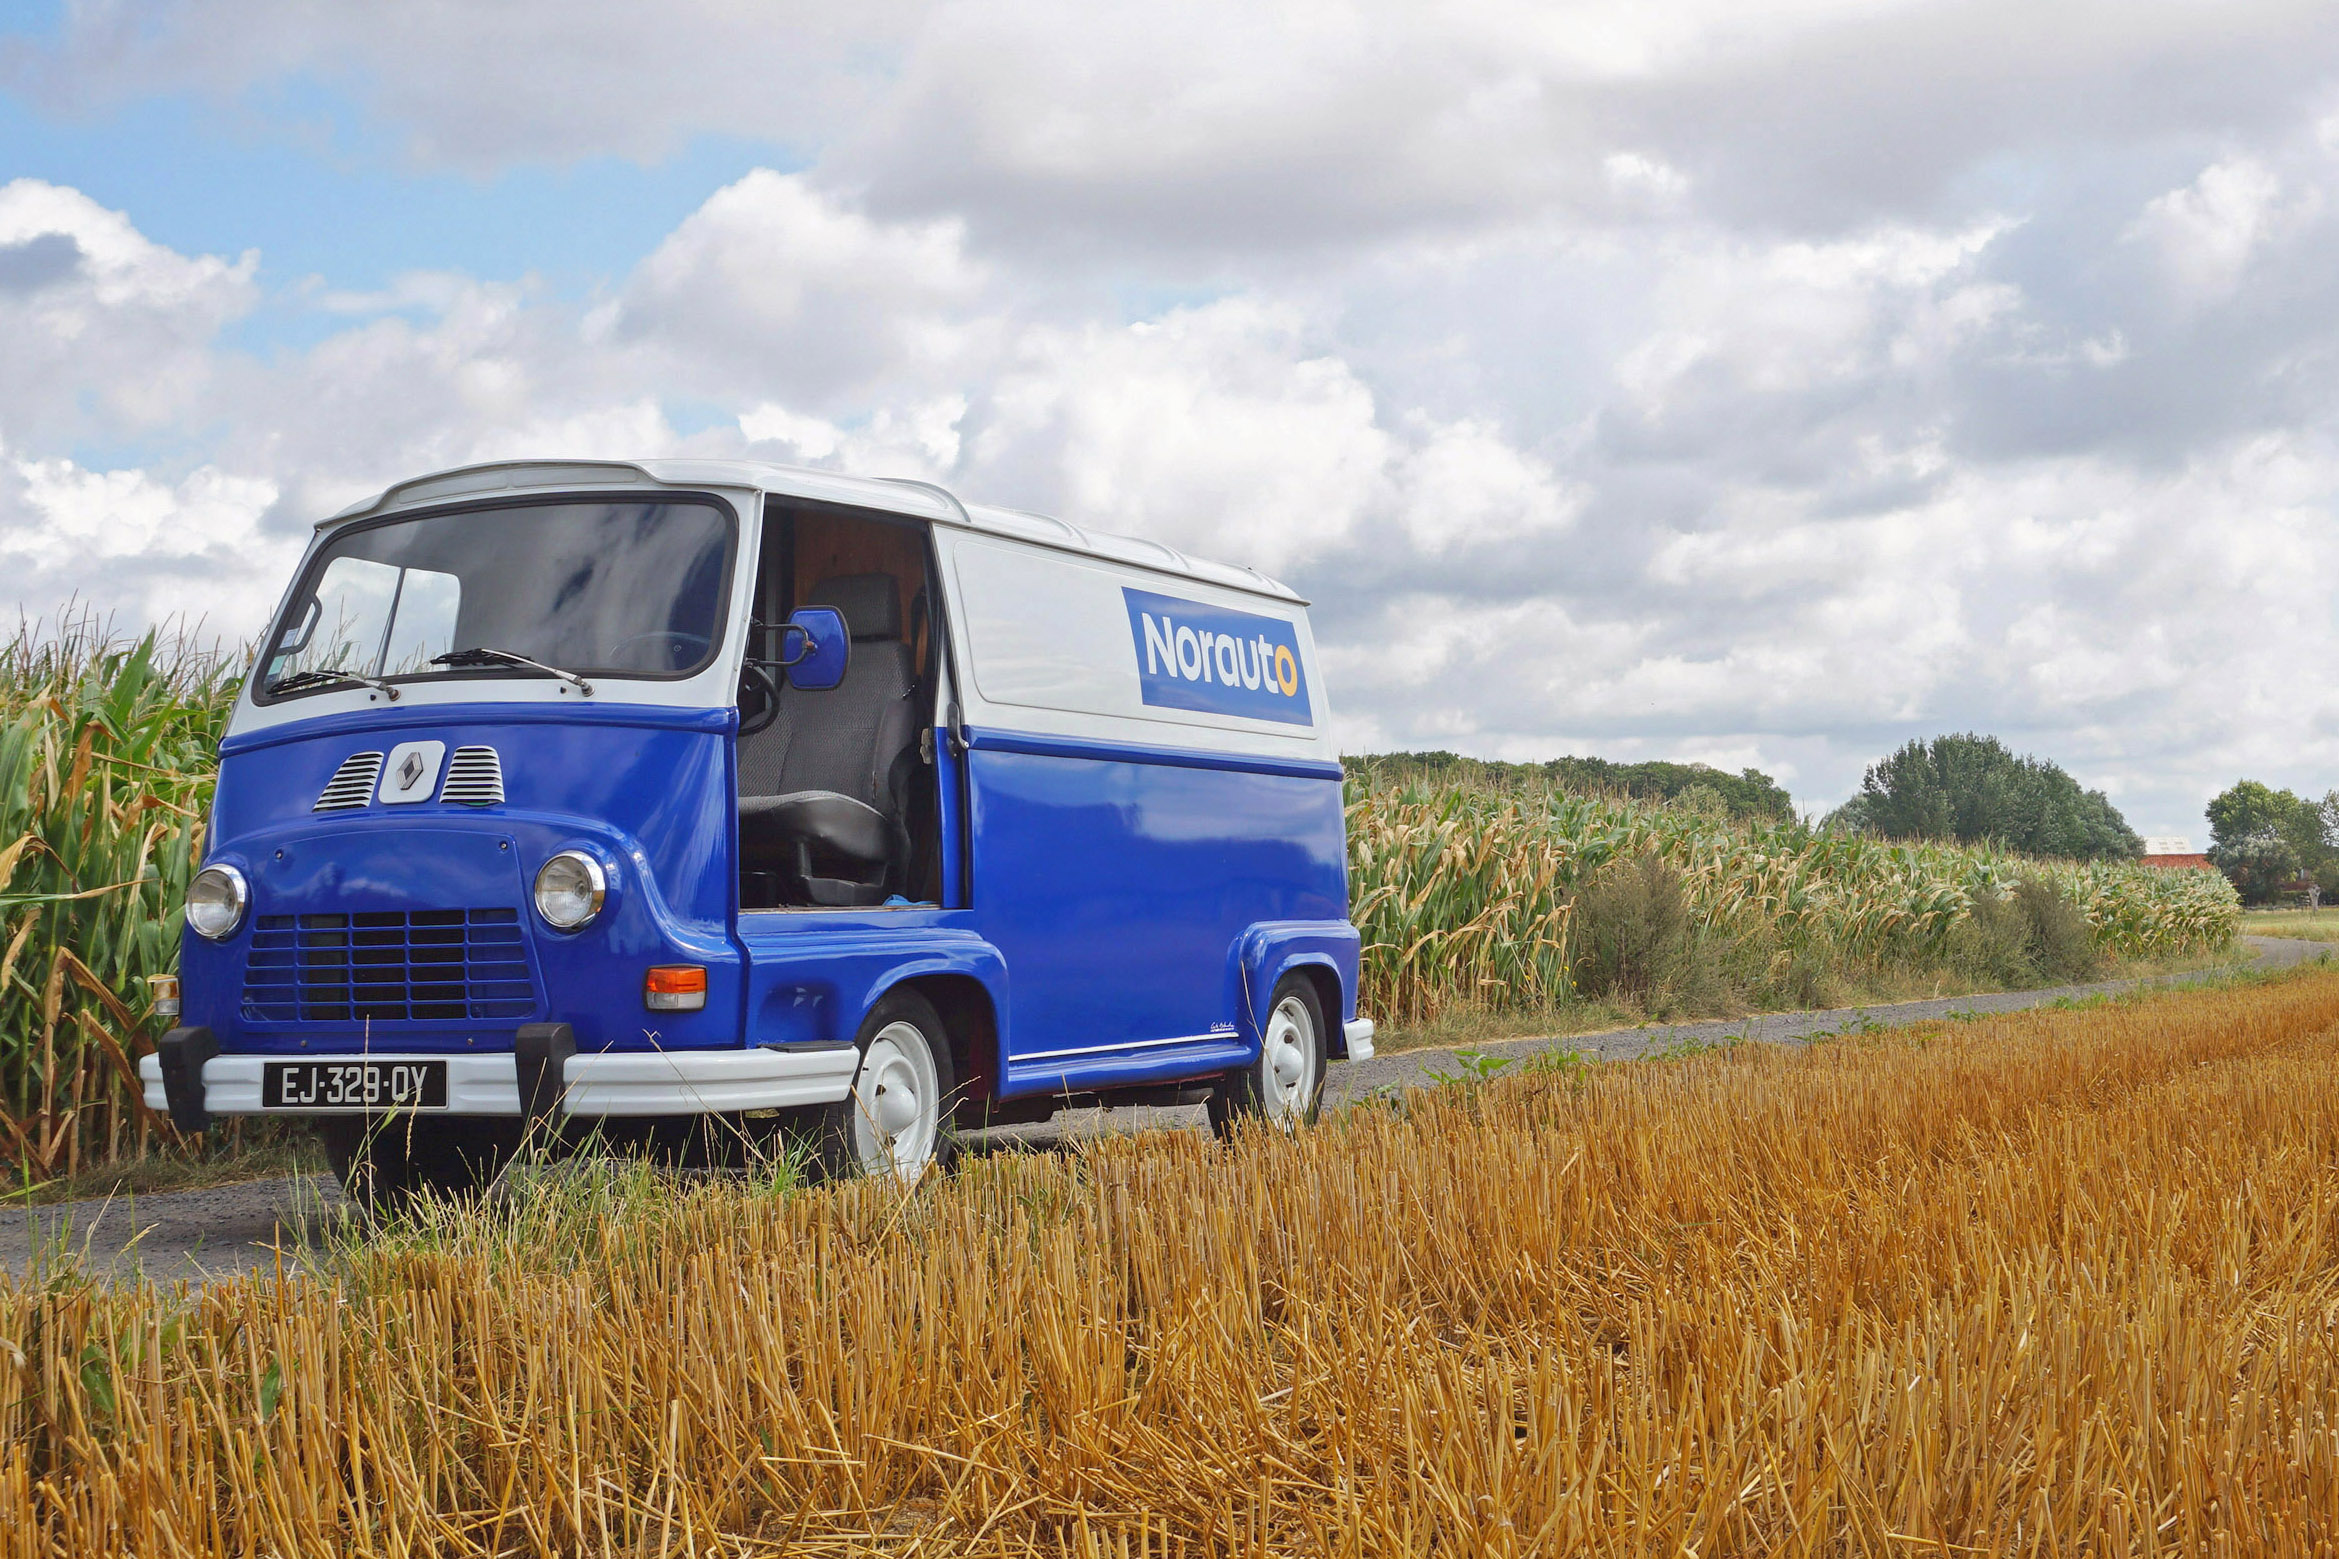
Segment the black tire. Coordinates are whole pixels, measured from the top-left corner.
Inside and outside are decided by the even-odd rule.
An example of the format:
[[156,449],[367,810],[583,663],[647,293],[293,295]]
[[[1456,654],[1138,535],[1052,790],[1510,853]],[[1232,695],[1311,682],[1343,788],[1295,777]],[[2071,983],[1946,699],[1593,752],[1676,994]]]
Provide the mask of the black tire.
[[[1305,975],[1287,974],[1275,987],[1260,1025],[1262,1038],[1259,1056],[1251,1065],[1226,1074],[1214,1089],[1206,1106],[1212,1128],[1223,1138],[1231,1135],[1244,1120],[1268,1122],[1288,1131],[1313,1123],[1319,1114],[1328,1058],[1325,1015],[1315,984]],[[1285,1077],[1277,1062],[1298,1068],[1295,1077]],[[1282,1055],[1286,1045],[1295,1055]]]
[[[914,991],[894,991],[882,998],[866,1017],[855,1040],[860,1056],[852,1091],[842,1100],[805,1111],[816,1169],[826,1178],[854,1178],[889,1173],[907,1183],[915,1182],[933,1164],[947,1165],[955,1155],[954,1114],[957,1081],[946,1029],[933,1005]],[[905,1088],[912,1102],[906,1126],[897,1107]]]
[[393,1211],[429,1194],[453,1200],[473,1195],[495,1179],[518,1146],[520,1122],[498,1118],[404,1114],[387,1116],[335,1116],[318,1118],[315,1124],[329,1161],[350,1200],[371,1211]]

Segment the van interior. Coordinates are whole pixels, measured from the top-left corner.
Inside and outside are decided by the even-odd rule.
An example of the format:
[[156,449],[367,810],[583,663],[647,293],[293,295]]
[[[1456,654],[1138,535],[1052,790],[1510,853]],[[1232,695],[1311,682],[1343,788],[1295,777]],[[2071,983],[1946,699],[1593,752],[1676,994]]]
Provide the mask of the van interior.
[[[767,506],[748,652],[751,664],[741,686],[738,757],[741,908],[749,910],[934,904],[940,902],[943,873],[933,751],[936,637],[929,539],[923,525],[838,506],[774,499]],[[817,606],[839,611],[852,643],[842,682],[825,691],[792,688],[779,664],[785,623],[800,608]]]

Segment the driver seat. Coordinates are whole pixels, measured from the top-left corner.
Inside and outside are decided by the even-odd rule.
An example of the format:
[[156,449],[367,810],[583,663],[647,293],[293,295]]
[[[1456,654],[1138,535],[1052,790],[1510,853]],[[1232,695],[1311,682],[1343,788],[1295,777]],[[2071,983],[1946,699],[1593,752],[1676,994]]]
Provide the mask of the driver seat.
[[852,644],[844,679],[833,689],[807,692],[781,684],[777,717],[769,727],[740,742],[740,831],[743,871],[774,873],[783,881],[785,902],[825,906],[879,905],[898,882],[908,856],[903,799],[916,739],[912,650],[904,640],[899,584],[891,574],[865,573],[829,578],[807,593],[801,605],[832,607],[843,616]]

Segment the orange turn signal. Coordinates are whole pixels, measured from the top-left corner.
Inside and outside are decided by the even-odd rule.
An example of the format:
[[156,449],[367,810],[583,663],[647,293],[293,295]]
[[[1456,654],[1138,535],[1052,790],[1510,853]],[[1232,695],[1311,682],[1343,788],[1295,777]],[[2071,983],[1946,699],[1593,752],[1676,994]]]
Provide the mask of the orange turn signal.
[[693,1011],[704,1009],[707,992],[707,970],[702,966],[654,966],[647,971],[644,987],[645,1008],[657,1011]]

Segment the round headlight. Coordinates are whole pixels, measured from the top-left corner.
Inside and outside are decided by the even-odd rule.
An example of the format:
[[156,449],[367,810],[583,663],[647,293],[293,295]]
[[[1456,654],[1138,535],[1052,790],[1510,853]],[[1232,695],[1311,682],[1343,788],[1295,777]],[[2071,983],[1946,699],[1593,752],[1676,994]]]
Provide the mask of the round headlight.
[[222,940],[232,934],[240,922],[248,900],[247,884],[242,874],[233,866],[214,864],[199,871],[190,884],[186,899],[186,922],[193,930],[211,940]]
[[606,892],[606,877],[600,863],[579,851],[562,851],[547,860],[536,875],[533,898],[542,920],[558,930],[574,930],[590,922],[600,912]]

